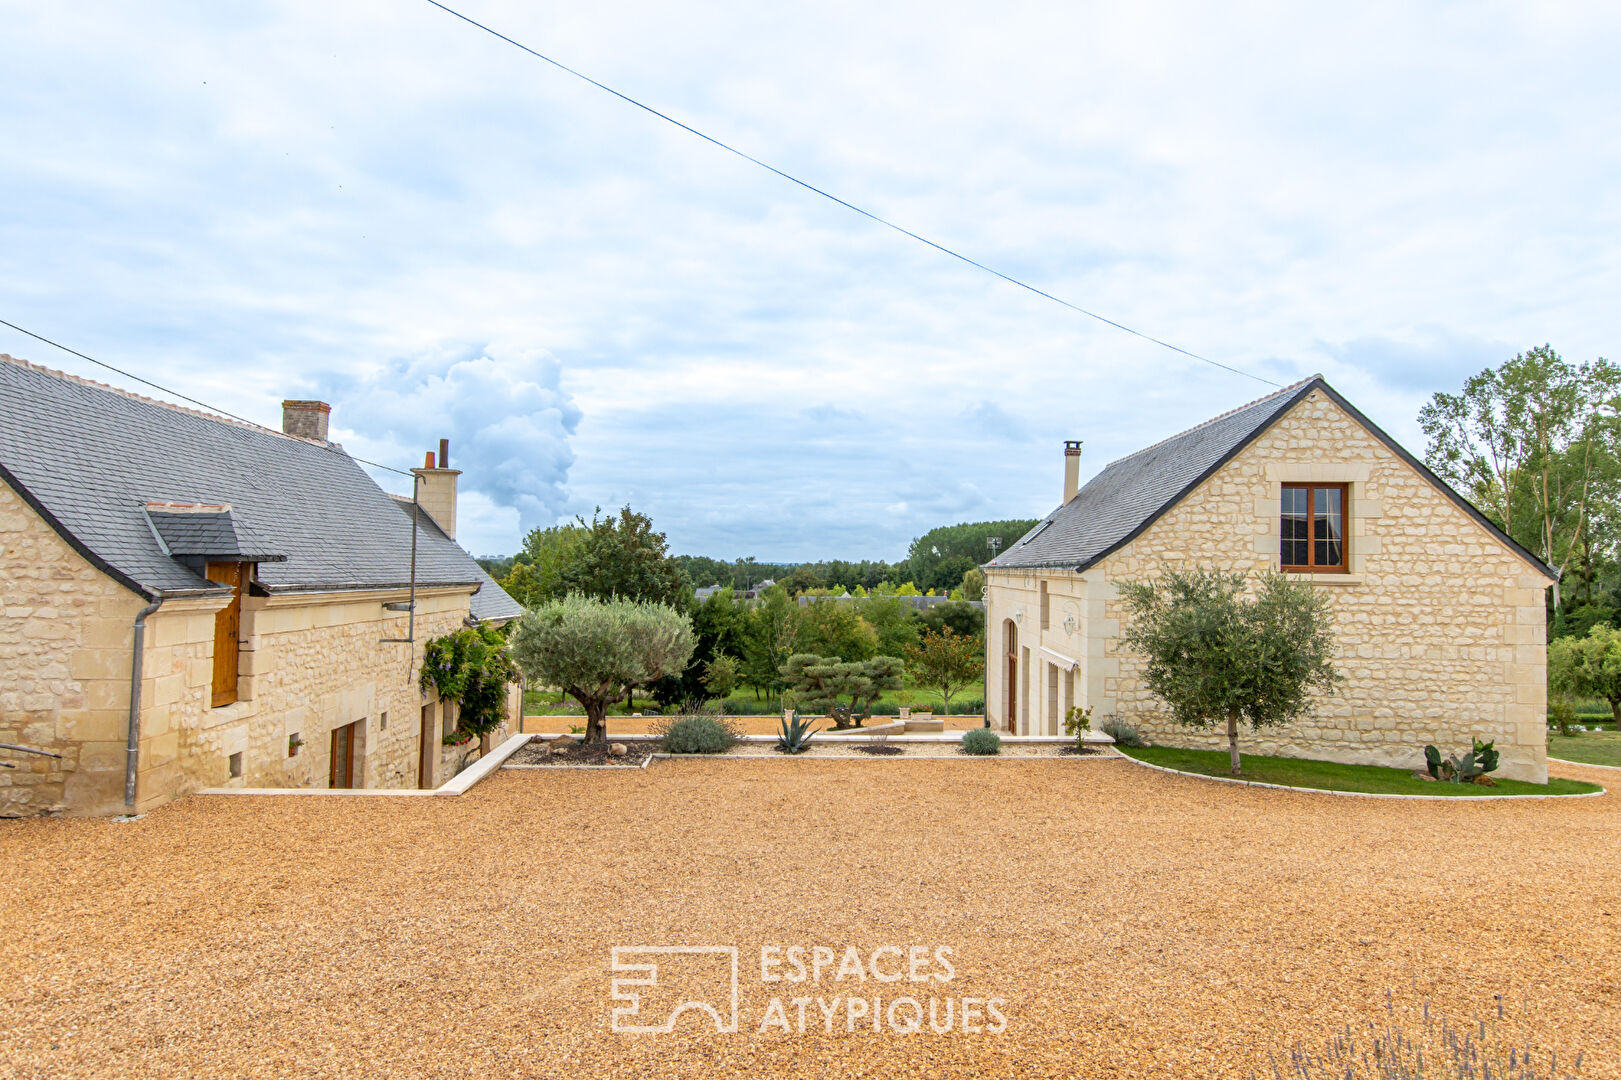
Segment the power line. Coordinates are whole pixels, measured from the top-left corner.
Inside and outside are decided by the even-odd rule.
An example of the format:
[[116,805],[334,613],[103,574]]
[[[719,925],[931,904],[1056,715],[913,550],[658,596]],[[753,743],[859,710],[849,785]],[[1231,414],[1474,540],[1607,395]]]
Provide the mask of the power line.
[[1201,355],[1128,326],[1066,300],[927,238],[780,169],[617,90],[490,27],[437,0],[425,0],[431,5],[511,45],[516,48],[758,167],[968,265],[1109,326],[1190,358],[1275,387],[1283,384]]
[[[6,327],[110,371],[216,414],[259,428],[264,426],[249,419],[191,397],[93,357],[1,318],[0,325]],[[405,476],[415,476],[410,472],[358,457],[345,451],[346,456],[357,462]]]

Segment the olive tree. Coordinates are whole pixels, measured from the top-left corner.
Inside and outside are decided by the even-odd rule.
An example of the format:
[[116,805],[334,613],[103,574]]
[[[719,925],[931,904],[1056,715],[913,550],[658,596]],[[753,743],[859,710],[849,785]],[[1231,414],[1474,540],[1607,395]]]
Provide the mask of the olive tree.
[[1131,620],[1123,635],[1124,644],[1147,659],[1144,677],[1149,689],[1166,702],[1176,723],[1204,730],[1225,720],[1232,774],[1241,773],[1238,739],[1239,720],[1247,721],[1253,729],[1290,723],[1307,711],[1313,689],[1331,693],[1341,677],[1330,660],[1334,648],[1328,599],[1309,584],[1272,572],[1261,574],[1252,592],[1245,574],[1210,571],[1168,572],[1155,583],[1123,583],[1121,589]]
[[690,620],[667,605],[654,602],[596,598],[573,594],[525,612],[512,636],[511,657],[527,678],[536,683],[558,687],[581,704],[587,713],[586,745],[606,743],[605,710],[630,687],[645,685],[665,675],[683,670],[695,646]]

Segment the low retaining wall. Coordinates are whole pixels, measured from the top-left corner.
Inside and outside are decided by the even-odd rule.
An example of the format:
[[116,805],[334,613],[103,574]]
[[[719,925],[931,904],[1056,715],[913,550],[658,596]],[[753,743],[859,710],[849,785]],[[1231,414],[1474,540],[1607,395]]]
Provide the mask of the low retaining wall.
[[418,789],[341,789],[319,788],[213,788],[201,790],[198,795],[253,796],[305,796],[395,798],[406,797],[461,796],[501,766],[510,756],[531,740],[532,736],[525,734],[515,734],[500,743],[438,788],[426,790]]

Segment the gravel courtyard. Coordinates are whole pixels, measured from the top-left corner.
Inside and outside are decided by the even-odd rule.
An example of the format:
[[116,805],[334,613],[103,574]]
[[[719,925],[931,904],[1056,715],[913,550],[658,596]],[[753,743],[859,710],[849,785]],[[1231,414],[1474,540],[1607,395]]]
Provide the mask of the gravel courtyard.
[[[1423,1002],[1467,1023],[1502,998],[1565,1062],[1586,1051],[1581,1077],[1621,1077],[1621,798],[1464,804],[1354,799],[1242,788],[1152,772],[1116,758],[991,763],[966,760],[656,761],[647,771],[502,771],[461,798],[189,798],[134,823],[32,820],[0,823],[4,925],[0,930],[0,1075],[29,1077],[916,1076],[1271,1076],[1266,1057],[1384,1014],[1387,990],[1403,1011]],[[740,950],[740,1030],[726,1035],[690,1012],[668,1036],[610,1031],[612,946],[734,944]],[[1005,1031],[901,1034],[837,1013],[830,1036],[814,1003],[805,1033],[762,1024],[771,998],[795,996],[1004,998]],[[817,985],[760,982],[760,948],[768,945],[876,949],[951,946],[955,979],[931,984],[823,977]],[[1557,765],[1558,773],[1617,785],[1621,773]]]

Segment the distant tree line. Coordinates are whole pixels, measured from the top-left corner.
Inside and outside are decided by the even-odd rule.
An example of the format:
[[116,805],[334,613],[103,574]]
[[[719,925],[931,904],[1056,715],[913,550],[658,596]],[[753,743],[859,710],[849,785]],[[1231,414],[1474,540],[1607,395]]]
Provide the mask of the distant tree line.
[[[947,594],[963,585],[965,574],[990,560],[999,549],[1004,551],[1038,523],[1038,519],[1012,519],[938,527],[912,541],[906,558],[894,563],[877,560],[832,560],[798,563],[765,563],[749,557],[727,562],[703,556],[675,556],[696,587],[728,586],[738,591],[751,590],[767,579],[785,587],[791,596],[819,590],[854,593],[858,588],[870,593],[884,585],[900,587],[910,582],[920,593]],[[991,547],[991,538],[999,539],[998,549]]]
[[[983,676],[984,611],[969,602],[946,602],[918,611],[907,598],[922,592],[906,574],[913,566],[946,591],[982,590],[983,580],[971,554],[992,534],[1017,539],[1033,522],[983,523],[939,529],[914,542],[912,555],[902,564],[828,562],[793,566],[787,581],[765,588],[757,600],[744,602],[736,594],[770,576],[749,577],[752,560],[731,564],[668,554],[666,540],[648,518],[626,506],[616,513],[529,532],[522,551],[504,562],[501,587],[539,617],[525,621],[526,670],[564,670],[559,659],[614,650],[576,645],[622,629],[626,634],[651,616],[633,610],[582,605],[581,600],[658,606],[690,628],[690,644],[676,669],[663,669],[657,678],[641,677],[657,665],[615,660],[625,673],[621,690],[597,678],[588,690],[577,668],[565,668],[583,683],[569,692],[584,702],[595,724],[612,696],[624,700],[640,685],[663,706],[727,696],[741,686],[775,708],[790,689],[803,694],[807,705],[822,706],[842,694],[851,699],[839,707],[858,712],[884,690],[898,687],[904,670],[948,705],[952,696]],[[707,563],[746,575],[742,586],[707,576],[720,590],[699,601],[692,570]],[[853,570],[885,566],[887,575],[822,576],[816,569]],[[847,601],[822,600],[819,596],[848,590],[859,598]],[[503,561],[487,560],[484,567],[494,575]],[[810,593],[808,604],[794,600]]]

